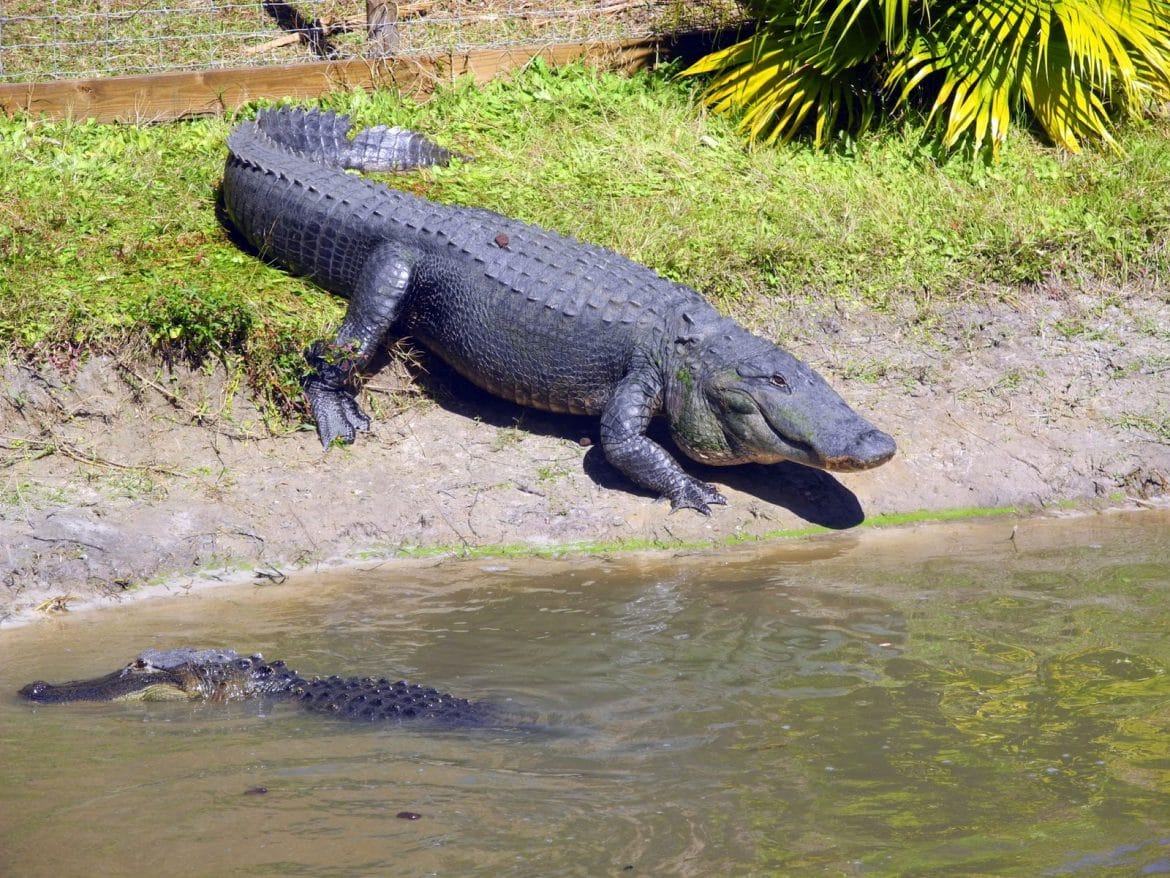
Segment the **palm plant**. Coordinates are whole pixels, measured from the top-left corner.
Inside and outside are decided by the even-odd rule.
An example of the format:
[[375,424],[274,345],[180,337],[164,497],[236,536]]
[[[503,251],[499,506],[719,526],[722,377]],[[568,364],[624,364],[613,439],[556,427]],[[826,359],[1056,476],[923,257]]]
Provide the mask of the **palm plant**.
[[703,97],[716,111],[740,113],[740,125],[753,141],[787,140],[810,125],[818,146],[842,132],[856,134],[881,114],[907,107],[922,107],[935,142],[946,152],[965,142],[994,155],[1007,137],[1010,121],[1028,112],[1054,143],[1078,152],[1085,140],[1098,139],[1114,146],[1110,125],[1117,115],[1140,115],[1159,102],[1170,102],[1170,0],[747,0],[748,9],[759,21],[754,36],[702,58],[684,74],[714,73]]

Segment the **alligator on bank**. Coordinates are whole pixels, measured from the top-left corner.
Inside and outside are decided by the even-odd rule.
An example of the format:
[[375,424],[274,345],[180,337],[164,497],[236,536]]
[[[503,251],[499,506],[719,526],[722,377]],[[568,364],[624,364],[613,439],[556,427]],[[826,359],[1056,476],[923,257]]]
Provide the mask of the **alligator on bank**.
[[362,720],[428,720],[446,725],[483,725],[495,714],[489,703],[473,702],[417,684],[369,677],[302,677],[279,661],[266,662],[259,653],[245,657],[230,649],[196,649],[182,646],[171,650],[146,650],[122,668],[104,676],[54,685],[38,680],[20,689],[21,696],[40,703],[136,700],[149,701],[195,699],[226,702],[258,697],[294,700],[311,711]]
[[317,342],[306,352],[311,370],[304,387],[323,444],[349,443],[371,424],[346,387],[390,334],[413,336],[479,387],[517,403],[555,412],[600,416],[600,443],[608,461],[635,483],[682,506],[709,513],[709,505],[727,502],[715,487],[685,473],[669,453],[645,434],[652,417],[664,415],[676,446],[694,459],[707,464],[773,463],[786,460],[829,470],[852,471],[878,466],[895,454],[895,441],[852,410],[813,368],[719,314],[701,295],[611,251],[482,209],[437,204],[346,173],[344,169],[391,170],[446,163],[453,155],[413,132],[379,126],[350,136],[349,117],[327,112],[275,108],[237,126],[230,135],[222,191],[224,208],[231,221],[259,254],[349,299],[347,314],[333,342]]

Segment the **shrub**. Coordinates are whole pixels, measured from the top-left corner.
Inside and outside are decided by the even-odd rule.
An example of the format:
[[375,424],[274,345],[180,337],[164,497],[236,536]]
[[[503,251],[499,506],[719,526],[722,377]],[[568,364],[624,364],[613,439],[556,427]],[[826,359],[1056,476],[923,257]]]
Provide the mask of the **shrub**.
[[994,156],[1006,138],[1010,122],[1026,114],[1038,124],[1053,142],[1075,152],[1090,138],[1114,145],[1110,130],[1113,117],[1140,115],[1157,102],[1170,102],[1170,5],[1164,0],[959,0],[943,3],[926,0],[751,0],[746,4],[759,21],[754,36],[701,59],[684,74],[716,74],[703,95],[716,111],[741,113],[741,127],[751,139],[766,142],[786,140],[809,128],[820,146],[840,135],[854,136],[876,119],[904,108],[922,108],[936,146],[946,153],[965,143]]

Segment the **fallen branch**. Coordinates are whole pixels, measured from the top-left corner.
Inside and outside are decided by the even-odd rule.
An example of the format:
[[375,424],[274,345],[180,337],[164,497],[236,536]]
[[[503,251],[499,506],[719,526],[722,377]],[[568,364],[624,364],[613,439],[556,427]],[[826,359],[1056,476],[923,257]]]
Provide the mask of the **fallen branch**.
[[268,570],[259,569],[254,572],[254,579],[264,579],[276,585],[284,584],[287,580],[287,575],[275,567],[270,565]]
[[146,378],[125,362],[117,359],[115,366],[124,373],[124,378],[129,377],[163,396],[172,406],[190,417],[192,423],[213,429],[215,433],[234,439],[253,439],[257,437],[243,428],[235,433],[221,428],[217,425],[228,403],[226,398],[215,412],[205,412],[186,403],[182,398],[158,383]]
[[[35,460],[54,454],[54,448],[39,447],[34,454],[16,454],[12,458],[0,461],[0,466],[7,467],[14,466],[17,462]],[[28,446],[28,441],[22,438],[14,437],[0,437],[0,446],[9,451],[19,452]]]
[[74,594],[65,594],[48,598],[34,608],[34,612],[38,612],[47,614],[67,612],[69,609],[68,605],[70,602],[80,600],[79,596]]
[[[144,377],[122,360],[116,360],[115,364],[117,368],[142,384],[154,390],[164,397],[171,405],[189,415],[197,422],[206,421],[206,416],[184,402],[181,397],[159,384]],[[218,416],[213,415],[212,421]]]
[[56,453],[84,464],[133,471],[144,471],[181,478],[188,478],[186,473],[151,464],[125,464],[82,451],[67,440],[51,433],[51,439],[47,440],[27,437],[0,436],[0,443],[4,443],[4,447],[9,450],[15,450],[22,446],[30,446],[43,451],[37,457],[47,456]]

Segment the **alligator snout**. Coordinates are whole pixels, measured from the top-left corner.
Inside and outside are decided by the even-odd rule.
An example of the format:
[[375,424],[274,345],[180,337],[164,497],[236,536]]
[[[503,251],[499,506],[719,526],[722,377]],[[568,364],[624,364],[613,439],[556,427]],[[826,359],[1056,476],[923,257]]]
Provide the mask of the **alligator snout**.
[[896,443],[892,436],[875,428],[861,434],[841,452],[824,458],[824,465],[827,470],[849,472],[872,468],[882,464],[892,458],[896,451]]

